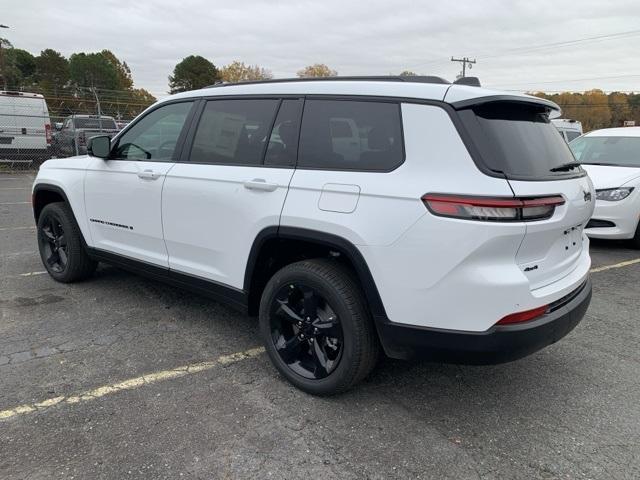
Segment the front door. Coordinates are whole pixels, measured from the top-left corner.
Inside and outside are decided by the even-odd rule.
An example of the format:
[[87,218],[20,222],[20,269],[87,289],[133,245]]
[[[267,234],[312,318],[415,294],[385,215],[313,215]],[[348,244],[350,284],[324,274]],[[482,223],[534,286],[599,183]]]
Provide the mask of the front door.
[[186,121],[193,106],[193,101],[167,104],[151,111],[139,119],[115,140],[110,158],[106,160],[95,158],[89,166],[85,179],[85,202],[93,246],[98,249],[103,250],[164,267],[168,267],[167,252],[163,237],[161,210],[162,187],[167,174],[175,164],[184,135]]

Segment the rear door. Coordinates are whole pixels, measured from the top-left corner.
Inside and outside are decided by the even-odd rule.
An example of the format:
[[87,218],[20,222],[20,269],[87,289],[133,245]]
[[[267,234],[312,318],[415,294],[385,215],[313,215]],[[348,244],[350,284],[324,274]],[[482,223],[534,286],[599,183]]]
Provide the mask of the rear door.
[[296,161],[302,100],[273,98],[231,99],[221,98],[207,101],[198,122],[193,126],[192,145],[184,152],[183,157],[167,175],[162,198],[162,216],[170,269],[238,288],[243,288],[246,263],[253,243],[259,232],[267,227],[277,227]]
[[589,243],[582,232],[592,214],[595,203],[595,192],[590,180],[582,168],[566,165],[576,161],[565,141],[550,122],[546,108],[533,104],[506,102],[490,102],[461,110],[459,114],[474,143],[479,148],[482,165],[492,174],[506,177],[516,198],[532,198],[562,196],[565,203],[557,207],[552,217],[548,219],[527,222],[525,236],[517,254],[517,262],[530,281],[533,290],[558,280],[569,274],[575,269]]

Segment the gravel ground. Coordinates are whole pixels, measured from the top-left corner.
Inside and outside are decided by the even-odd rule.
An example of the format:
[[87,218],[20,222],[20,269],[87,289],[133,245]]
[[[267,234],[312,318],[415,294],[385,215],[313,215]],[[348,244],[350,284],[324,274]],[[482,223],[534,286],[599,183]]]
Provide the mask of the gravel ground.
[[[585,320],[564,340],[526,359],[498,366],[478,367],[385,360],[361,386],[341,396],[327,399],[310,397],[283,382],[264,355],[209,365],[204,370],[109,393],[97,394],[0,419],[0,479],[104,478],[341,478],[407,478],[506,479],[557,478],[640,479],[640,351],[640,263],[593,273],[594,297]],[[30,203],[31,174],[0,175],[0,412],[54,398],[70,396],[154,372],[162,372],[251,349],[259,345],[256,321],[206,299],[104,265],[90,281],[73,285],[60,285],[41,273]],[[609,265],[640,257],[624,243],[592,242],[593,266]]]

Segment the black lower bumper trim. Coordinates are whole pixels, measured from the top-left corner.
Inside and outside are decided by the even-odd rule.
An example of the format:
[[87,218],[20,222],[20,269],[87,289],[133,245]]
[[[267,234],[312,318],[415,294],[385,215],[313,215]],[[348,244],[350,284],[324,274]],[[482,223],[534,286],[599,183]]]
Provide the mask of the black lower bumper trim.
[[606,228],[615,227],[616,225],[615,223],[607,220],[595,219],[590,219],[587,224],[585,228],[589,229],[592,228]]
[[590,303],[592,292],[591,280],[589,278],[580,288],[570,294],[573,298],[565,304],[540,318],[519,324],[500,326],[495,326],[484,332],[463,332],[451,330],[427,328],[382,321],[377,324],[382,344],[387,355],[393,358],[408,359],[419,358],[452,363],[471,364],[493,364],[507,362],[524,357],[558,341],[570,332],[581,320],[585,314]]

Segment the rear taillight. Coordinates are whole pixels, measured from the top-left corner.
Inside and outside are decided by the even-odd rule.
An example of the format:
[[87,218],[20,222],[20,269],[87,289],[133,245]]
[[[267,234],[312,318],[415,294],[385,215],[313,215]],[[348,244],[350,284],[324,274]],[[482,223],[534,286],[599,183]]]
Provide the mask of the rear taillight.
[[51,126],[50,124],[45,124],[45,130],[46,142],[49,146],[50,145],[52,141],[52,137]]
[[432,214],[440,216],[471,220],[504,222],[540,220],[550,218],[553,214],[556,207],[565,203],[564,197],[558,195],[546,197],[528,198],[502,197],[481,197],[444,194],[426,194],[421,198],[424,204]]
[[520,323],[532,320],[542,316],[547,312],[549,305],[544,305],[530,310],[514,313],[506,316],[496,323],[496,325],[506,325]]

